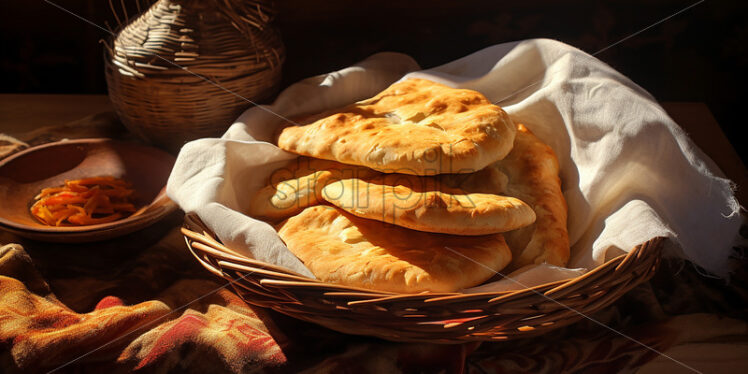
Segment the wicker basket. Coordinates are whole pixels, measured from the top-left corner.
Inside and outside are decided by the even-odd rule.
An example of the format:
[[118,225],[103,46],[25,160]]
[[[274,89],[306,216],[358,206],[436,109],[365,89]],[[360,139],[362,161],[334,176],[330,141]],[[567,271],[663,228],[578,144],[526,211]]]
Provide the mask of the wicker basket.
[[274,94],[279,86],[285,50],[277,30],[271,26],[273,15],[270,0],[158,0],[146,11],[122,27],[105,50],[105,70],[110,98],[118,115],[127,128],[144,139],[175,151],[186,141],[202,137],[219,135],[249,106]]
[[630,253],[618,257],[577,278],[550,283],[518,291],[472,294],[446,293],[395,294],[326,283],[300,275],[283,268],[245,257],[222,245],[195,215],[187,214],[182,232],[192,253],[205,268],[217,276],[229,280],[237,293],[248,303],[269,308],[296,318],[315,323],[344,333],[373,336],[394,341],[421,342],[450,344],[471,341],[500,341],[537,335],[575,322],[609,305],[629,290],[650,278],[658,267],[663,238],[655,238],[637,246]]

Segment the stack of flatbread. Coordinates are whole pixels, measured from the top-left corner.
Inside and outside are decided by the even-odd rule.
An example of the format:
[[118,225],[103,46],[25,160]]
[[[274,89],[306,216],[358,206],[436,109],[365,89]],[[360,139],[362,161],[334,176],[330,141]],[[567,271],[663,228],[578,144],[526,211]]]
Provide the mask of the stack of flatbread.
[[561,191],[557,160],[552,150],[521,124],[515,124],[505,112],[476,91],[450,88],[424,79],[409,79],[394,84],[374,97],[339,109],[299,119],[278,133],[277,142],[282,149],[302,155],[298,159],[274,172],[265,186],[251,200],[249,214],[274,224],[287,247],[322,281],[378,290],[403,293],[432,292],[451,292],[478,285],[507,271],[531,264],[545,262],[563,267],[570,256],[566,226],[566,205]]

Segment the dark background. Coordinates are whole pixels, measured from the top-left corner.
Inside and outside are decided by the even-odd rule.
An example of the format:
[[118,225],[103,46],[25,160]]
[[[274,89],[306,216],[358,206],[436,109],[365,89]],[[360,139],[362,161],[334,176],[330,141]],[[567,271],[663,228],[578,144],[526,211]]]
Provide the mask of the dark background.
[[[283,87],[305,77],[339,69],[380,51],[396,51],[410,54],[425,68],[436,66],[497,43],[537,37],[553,38],[594,53],[697,2],[693,0],[652,1],[638,0],[598,2],[590,1],[416,1],[400,2],[335,0],[327,1],[279,0],[277,23],[287,48]],[[597,56],[649,91],[660,101],[700,101],[708,105],[745,163],[746,155],[739,132],[745,121],[742,112],[748,55],[748,5],[744,2],[707,0],[601,53]],[[41,0],[9,1],[0,3],[0,93],[106,93],[101,40],[108,36],[105,32]],[[107,0],[49,0],[100,25],[116,25]]]

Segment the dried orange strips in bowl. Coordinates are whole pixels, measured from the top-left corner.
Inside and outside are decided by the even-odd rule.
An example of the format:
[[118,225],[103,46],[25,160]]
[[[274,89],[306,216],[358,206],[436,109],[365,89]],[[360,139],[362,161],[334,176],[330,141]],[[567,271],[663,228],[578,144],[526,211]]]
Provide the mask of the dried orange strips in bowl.
[[34,198],[35,202],[30,209],[32,215],[42,223],[53,226],[75,225],[79,226],[105,223],[117,220],[135,212],[135,207],[131,200],[134,192],[129,183],[121,179],[109,176],[104,176],[65,181],[64,185],[60,187],[45,188]]

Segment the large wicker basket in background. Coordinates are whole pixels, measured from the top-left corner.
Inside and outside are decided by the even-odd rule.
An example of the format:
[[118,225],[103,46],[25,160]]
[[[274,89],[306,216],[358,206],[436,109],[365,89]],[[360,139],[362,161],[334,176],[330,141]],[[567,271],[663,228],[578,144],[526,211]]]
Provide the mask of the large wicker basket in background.
[[118,115],[127,128],[146,140],[174,151],[186,141],[202,137],[219,135],[250,105],[268,98],[277,91],[281,76],[281,66],[285,57],[285,49],[278,33],[271,23],[274,15],[271,0],[157,0],[143,13],[120,25],[120,30],[105,50],[106,76],[110,98]]
[[326,283],[300,275],[278,266],[247,258],[221,244],[195,214],[188,214],[182,232],[193,255],[210,272],[229,281],[236,292],[248,303],[269,308],[296,318],[319,324],[344,333],[374,336],[393,341],[421,342],[450,344],[471,341],[500,341],[538,335],[575,322],[611,304],[629,290],[653,276],[659,263],[663,238],[654,238],[633,248],[628,254],[617,257],[579,277],[516,291],[468,294],[448,293],[397,294]]

